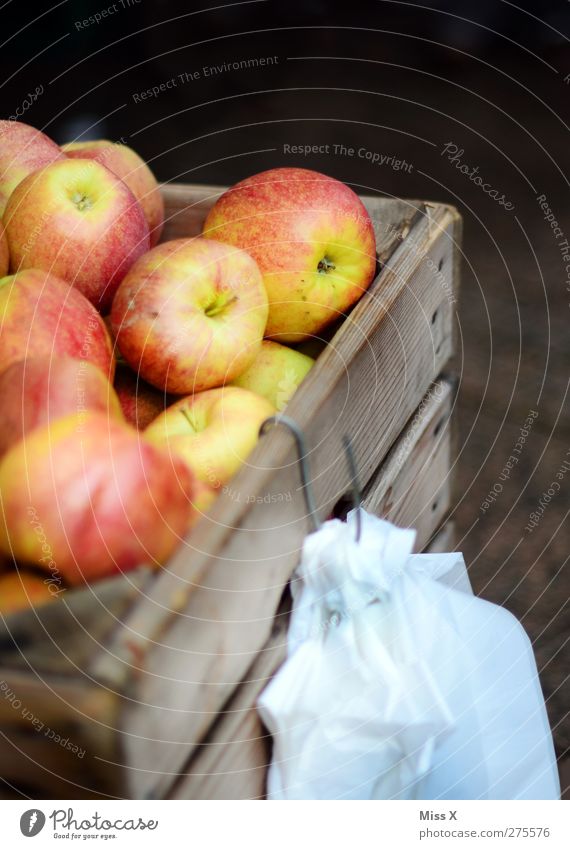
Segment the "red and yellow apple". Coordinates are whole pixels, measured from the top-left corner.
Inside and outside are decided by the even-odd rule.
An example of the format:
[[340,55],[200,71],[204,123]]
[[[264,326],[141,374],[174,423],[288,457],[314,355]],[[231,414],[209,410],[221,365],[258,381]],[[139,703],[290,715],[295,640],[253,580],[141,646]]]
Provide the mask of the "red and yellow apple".
[[35,430],[10,450],[0,462],[0,493],[2,512],[0,523],[0,549],[23,563],[33,564],[72,585],[127,571],[142,563],[162,564],[171,554],[190,524],[192,516],[193,475],[183,461],[170,457],[131,428],[97,413],[89,412],[79,427],[76,415],[67,416]]
[[148,226],[140,205],[128,187],[107,168],[95,161],[65,158],[40,170],[24,179],[12,192],[3,219],[9,246],[11,267],[14,271],[29,268],[39,268],[57,275],[75,287],[103,313],[110,307],[115,291],[131,266],[150,247]]
[[120,403],[113,387],[100,369],[91,363],[64,356],[51,357],[29,357],[13,364],[0,375],[0,406],[2,413],[0,420],[0,457],[16,443],[36,428],[54,421],[59,418],[76,413],[76,424],[80,425],[88,411],[95,411],[119,421],[124,421]]
[[8,244],[4,228],[0,220],[0,278],[5,276],[8,272],[10,263],[9,256],[9,251]]
[[150,246],[154,247],[158,242],[164,225],[164,203],[158,183],[150,168],[135,151],[126,145],[104,140],[75,142],[63,145],[62,150],[69,158],[85,158],[94,160],[107,167],[129,187],[142,207],[150,232]]
[[257,442],[261,423],[275,413],[275,409],[266,399],[239,387],[228,386],[208,390],[180,400],[155,419],[145,431],[145,436],[151,441],[167,450],[171,455],[182,457],[199,480],[216,489],[226,484],[246,460]]
[[285,342],[295,342],[317,333],[327,324],[343,315],[361,296],[373,281],[376,264],[374,229],[369,215],[358,196],[345,184],[331,177],[302,168],[279,168],[257,174],[240,182],[221,196],[210,211],[204,225],[203,235],[245,249],[255,259],[261,271],[269,299],[269,313],[266,336]]
[[259,351],[267,318],[267,296],[257,265],[246,252],[213,240],[196,238],[169,241],[158,246],[141,258],[132,268],[117,291],[111,312],[112,328],[120,351],[133,370],[158,389],[179,395],[198,392],[230,382],[249,366]]
[[51,585],[41,576],[28,571],[18,570],[0,575],[0,616],[5,616],[38,606],[54,598],[57,594],[50,589]]
[[30,174],[47,165],[64,158],[58,145],[42,132],[24,123],[7,120],[0,120],[0,219],[3,214],[10,195],[19,183]]
[[100,315],[81,293],[53,275],[39,270],[29,269],[0,279],[0,373],[14,362],[30,357],[50,358],[56,355],[65,355],[93,363],[112,381],[115,364],[110,336]]
[[147,383],[124,364],[118,364],[115,376],[114,385],[124,416],[127,422],[142,431],[162,412],[175,401],[175,397],[165,394]]
[[293,349],[269,340],[264,340],[260,350],[252,364],[237,378],[232,381],[232,385],[238,386],[249,390],[267,399],[278,412],[283,410],[307,374],[314,364],[314,360],[310,357]]

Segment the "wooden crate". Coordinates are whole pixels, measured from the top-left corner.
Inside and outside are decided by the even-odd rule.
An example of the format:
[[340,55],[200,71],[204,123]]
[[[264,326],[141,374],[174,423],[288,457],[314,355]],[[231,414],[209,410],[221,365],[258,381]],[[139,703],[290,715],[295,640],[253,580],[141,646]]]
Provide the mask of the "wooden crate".
[[[34,798],[107,796],[145,798],[182,794],[219,796],[228,791],[216,787],[215,772],[229,773],[232,767],[215,768],[215,752],[225,748],[219,740],[253,736],[239,720],[237,731],[226,724],[249,715],[255,737],[254,694],[241,684],[251,671],[264,682],[280,659],[273,642],[282,642],[287,613],[276,614],[309,526],[291,436],[278,426],[262,438],[247,464],[159,575],[144,569],[91,588],[66,593],[59,603],[7,619],[0,633],[0,757],[7,795],[20,791]],[[324,520],[345,499],[351,479],[342,452],[342,436],[350,434],[367,507],[417,529],[419,546],[430,540],[451,504],[450,480],[452,440],[449,422],[454,397],[453,384],[439,377],[453,351],[460,220],[454,209],[443,205],[378,198],[363,198],[377,229],[379,272],[371,288],[339,326],[286,411],[305,430],[318,513]],[[206,213],[222,189],[213,187],[173,186],[164,188],[168,221],[164,238],[199,234]],[[264,770],[250,766],[246,795],[260,795]],[[81,758],[45,734],[44,728],[86,751]],[[30,716],[44,723],[39,732]]]

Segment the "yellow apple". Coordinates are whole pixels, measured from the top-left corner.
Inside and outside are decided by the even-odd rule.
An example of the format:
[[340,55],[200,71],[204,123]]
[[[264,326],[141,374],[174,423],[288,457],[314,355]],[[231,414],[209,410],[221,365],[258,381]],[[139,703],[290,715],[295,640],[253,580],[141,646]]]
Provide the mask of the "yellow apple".
[[314,359],[288,347],[272,341],[264,340],[260,351],[249,368],[233,381],[232,385],[247,389],[267,399],[277,411],[282,411],[288,403],[298,387],[314,364]]
[[276,412],[274,408],[266,399],[240,387],[227,386],[208,390],[180,400],[155,419],[145,431],[147,439],[185,461],[198,479],[216,489],[226,484],[243,464],[256,444],[261,423]]

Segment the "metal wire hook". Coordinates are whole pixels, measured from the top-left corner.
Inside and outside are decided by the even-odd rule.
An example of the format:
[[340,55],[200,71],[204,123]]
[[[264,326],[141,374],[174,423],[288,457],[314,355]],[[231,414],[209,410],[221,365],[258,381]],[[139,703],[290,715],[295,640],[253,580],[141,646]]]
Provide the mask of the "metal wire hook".
[[[293,435],[296,443],[301,480],[307,511],[310,517],[315,531],[319,530],[322,526],[317,510],[310,478],[307,445],[303,431],[293,419],[283,414],[279,414],[268,418],[262,423],[259,433],[263,436],[271,425],[284,425]],[[345,435],[342,440],[348,467],[351,483],[353,506],[356,511],[356,531],[355,542],[360,542],[362,527],[361,507],[362,503],[362,491],[360,485],[352,443],[349,436]]]
[[322,524],[319,518],[310,479],[307,447],[303,431],[293,419],[283,414],[279,414],[268,418],[261,424],[259,435],[265,434],[271,425],[283,425],[291,432],[295,440],[297,450],[301,481],[304,492],[305,502],[307,510],[312,522],[314,530],[317,531],[321,528]]
[[360,485],[353,447],[350,436],[344,434],[343,439],[343,445],[347,461],[351,483],[353,506],[356,511],[356,529],[355,542],[360,542],[362,530],[362,518],[361,514],[362,498],[362,491]]

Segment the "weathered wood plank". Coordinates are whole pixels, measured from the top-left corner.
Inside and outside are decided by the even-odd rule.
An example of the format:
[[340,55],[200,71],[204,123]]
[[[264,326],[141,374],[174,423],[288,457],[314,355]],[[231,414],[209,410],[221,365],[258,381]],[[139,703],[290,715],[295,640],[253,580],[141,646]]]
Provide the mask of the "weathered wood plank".
[[105,580],[81,589],[63,589],[60,595],[50,603],[0,618],[0,666],[12,669],[33,669],[36,673],[48,672],[52,675],[82,675],[91,657],[97,653],[130,607],[140,596],[141,591],[151,583],[155,574],[149,567],[142,567],[128,574]]
[[447,520],[444,524],[433,536],[425,550],[430,553],[445,553],[454,551],[456,542],[456,528],[454,520]]
[[[0,669],[0,760],[2,777],[13,785],[34,789],[33,798],[56,798],[56,789],[60,788],[63,797],[84,798],[99,794],[112,796],[121,795],[121,788],[127,785],[120,765],[111,771],[108,767],[109,762],[118,763],[118,716],[119,700],[114,693],[80,678],[76,680],[54,675],[48,677],[15,669]],[[70,743],[62,746],[62,740]]]
[[[453,429],[451,418],[456,388],[447,380],[438,380],[432,385],[409,423],[403,436],[390,452],[380,470],[370,483],[364,496],[364,505],[371,512],[383,516],[398,525],[413,527],[417,533],[415,551],[423,550],[451,507],[453,479]],[[406,441],[413,439],[416,432],[420,433],[417,450],[410,454],[407,450]],[[394,479],[398,484],[397,489],[393,484]]]

